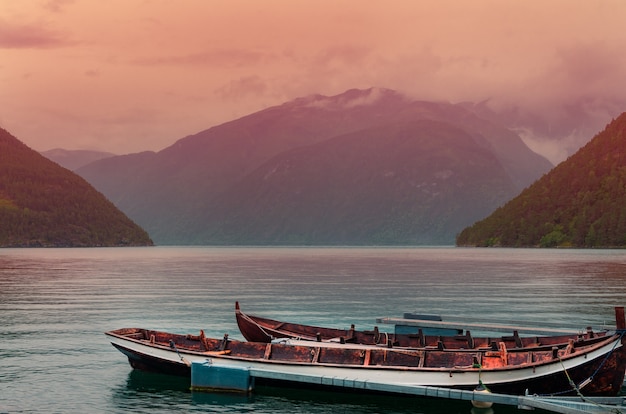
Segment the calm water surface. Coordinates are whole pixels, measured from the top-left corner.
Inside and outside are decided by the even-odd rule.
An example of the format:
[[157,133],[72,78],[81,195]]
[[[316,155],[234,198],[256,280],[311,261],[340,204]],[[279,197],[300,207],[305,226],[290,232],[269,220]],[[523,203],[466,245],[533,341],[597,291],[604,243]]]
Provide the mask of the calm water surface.
[[[102,332],[123,327],[140,327],[184,333],[198,333],[201,328],[210,335],[240,338],[234,316],[234,301],[239,300],[244,311],[278,319],[286,319],[311,324],[372,329],[380,316],[400,317],[405,311],[520,321],[565,323],[578,322],[581,327],[614,322],[613,306],[626,304],[626,252],[619,250],[564,250],[421,248],[179,248],[160,247],[115,249],[0,249],[0,413],[135,412],[155,413],[194,412],[315,413],[472,413],[470,403],[410,398],[398,398],[259,387],[251,397],[188,392],[188,380],[133,371],[124,356],[109,344]],[[496,406],[491,411],[498,414],[519,412],[513,407]],[[392,326],[381,325],[381,330],[393,330]]]

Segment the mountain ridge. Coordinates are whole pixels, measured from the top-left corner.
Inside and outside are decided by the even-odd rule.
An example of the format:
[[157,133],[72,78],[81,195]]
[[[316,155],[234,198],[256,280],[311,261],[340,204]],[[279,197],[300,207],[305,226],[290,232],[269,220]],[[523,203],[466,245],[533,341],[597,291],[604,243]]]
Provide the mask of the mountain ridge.
[[[138,223],[147,229],[157,242],[163,244],[213,243],[213,240],[198,236],[198,231],[207,235],[207,229],[212,227],[211,218],[222,198],[263,164],[295,148],[310,146],[347,134],[376,129],[384,136],[381,126],[398,124],[407,125],[407,121],[430,120],[445,123],[462,130],[471,135],[476,145],[492,152],[501,162],[506,178],[510,181],[508,195],[512,196],[529,184],[539,175],[551,168],[551,164],[544,158],[528,149],[518,136],[506,129],[478,117],[462,105],[437,102],[414,101],[394,91],[376,88],[363,90],[350,90],[335,96],[312,95],[271,107],[183,138],[163,150],[149,156],[132,155],[101,160],[84,167],[77,171]],[[446,235],[449,244],[453,244],[456,233]]]
[[[377,128],[347,134],[309,146],[292,149],[265,163],[223,196],[217,206],[206,219],[219,224],[207,230],[214,241],[221,234],[218,244],[240,244],[244,242],[256,244],[351,245],[372,244],[391,245],[451,244],[450,236],[460,226],[456,220],[462,208],[465,214],[479,214],[467,210],[478,209],[477,205],[498,192],[497,203],[505,200],[512,185],[495,156],[477,145],[470,135],[457,128],[438,121],[421,120],[404,125],[382,125]],[[490,177],[491,195],[487,195],[465,180],[467,169],[484,169],[484,177]],[[479,151],[482,163],[462,163],[468,150]],[[440,140],[455,140],[452,149],[441,151]],[[420,152],[428,149],[430,165],[420,157]],[[440,212],[441,202],[458,205]],[[455,161],[451,169],[446,161],[451,158]],[[422,131],[418,136],[413,133],[416,126]],[[394,151],[381,151],[389,145]],[[264,222],[273,222],[274,226],[267,226]],[[262,214],[264,221],[256,220]]]
[[112,157],[116,155],[112,153],[100,151],[82,150],[68,150],[60,148],[56,148],[50,150],[39,152],[47,158],[55,162],[63,167],[73,171],[81,167],[104,158]]

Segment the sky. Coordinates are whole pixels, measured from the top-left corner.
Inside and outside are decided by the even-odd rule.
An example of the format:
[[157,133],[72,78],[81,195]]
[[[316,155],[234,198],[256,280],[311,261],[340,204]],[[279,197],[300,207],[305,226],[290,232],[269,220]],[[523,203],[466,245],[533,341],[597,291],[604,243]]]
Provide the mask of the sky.
[[621,112],[626,111],[626,0],[391,0],[387,1],[337,0],[0,0],[0,125],[36,151],[57,148],[99,150],[120,154],[165,148],[180,138],[268,107],[310,94],[336,95],[353,88],[385,87],[421,100],[486,102],[492,109],[512,114],[538,127],[518,131],[531,147],[556,162],[590,138]]

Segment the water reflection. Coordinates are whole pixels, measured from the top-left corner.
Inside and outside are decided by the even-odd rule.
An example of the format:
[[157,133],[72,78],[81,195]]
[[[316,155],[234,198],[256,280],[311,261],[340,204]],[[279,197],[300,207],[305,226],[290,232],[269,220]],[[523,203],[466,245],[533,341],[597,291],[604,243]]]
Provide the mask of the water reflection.
[[112,405],[116,412],[150,413],[163,411],[165,407],[170,407],[183,405],[190,400],[189,384],[189,380],[184,378],[144,372],[135,370],[131,370],[125,382],[112,389]]
[[244,408],[241,406],[255,402],[254,394],[229,393],[217,392],[194,392],[192,394],[192,401],[196,404],[207,405],[236,406],[239,408]]
[[130,411],[142,413],[170,412],[170,407],[176,407],[177,411],[188,412],[249,412],[273,414],[280,413],[341,413],[372,414],[384,412],[390,414],[440,413],[444,412],[452,414],[504,414],[517,412],[513,407],[499,406],[495,408],[479,409],[472,407],[469,401],[454,401],[422,397],[399,396],[345,392],[341,390],[324,390],[267,386],[257,386],[252,394],[243,394],[212,392],[190,392],[190,381],[185,378],[132,370],[128,375],[126,383],[118,387],[113,394],[113,404],[119,412]]
[[146,372],[138,370],[131,370],[129,373],[126,384],[126,389],[131,392],[138,393],[155,393],[164,391],[190,393],[190,379],[181,377],[156,373]]

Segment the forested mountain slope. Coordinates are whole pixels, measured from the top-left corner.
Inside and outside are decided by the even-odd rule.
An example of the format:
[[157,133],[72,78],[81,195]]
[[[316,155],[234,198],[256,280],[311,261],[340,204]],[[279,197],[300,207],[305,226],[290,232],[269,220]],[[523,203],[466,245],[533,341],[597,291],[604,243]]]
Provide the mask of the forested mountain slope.
[[512,200],[489,216],[462,231],[456,240],[459,246],[507,246],[522,247],[537,246],[548,247],[561,246],[584,247],[626,247],[626,113],[623,113],[576,153],[556,167]]
[[147,233],[133,222],[83,179],[75,174],[51,161],[25,145],[5,130],[0,128],[0,247],[144,246],[153,244]]

